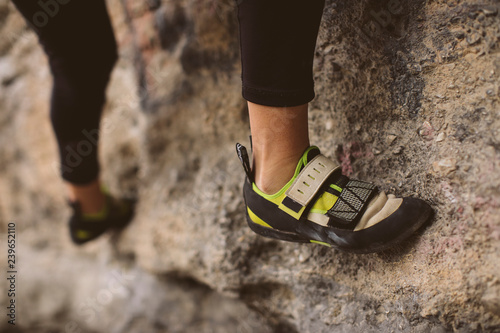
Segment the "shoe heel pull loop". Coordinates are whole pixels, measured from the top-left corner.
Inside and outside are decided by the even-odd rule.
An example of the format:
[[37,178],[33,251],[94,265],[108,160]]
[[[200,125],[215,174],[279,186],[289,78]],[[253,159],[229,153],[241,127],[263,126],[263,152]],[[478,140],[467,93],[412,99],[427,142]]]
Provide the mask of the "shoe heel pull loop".
[[242,164],[243,168],[250,183],[254,182],[251,172],[250,164],[248,154],[246,148],[242,145],[238,143],[236,145],[236,151],[239,159]]

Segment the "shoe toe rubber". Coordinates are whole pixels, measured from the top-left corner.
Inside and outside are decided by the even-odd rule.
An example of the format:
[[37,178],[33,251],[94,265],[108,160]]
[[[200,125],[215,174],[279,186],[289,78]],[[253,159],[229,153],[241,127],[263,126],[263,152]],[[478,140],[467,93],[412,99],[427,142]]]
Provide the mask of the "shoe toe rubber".
[[379,252],[389,248],[405,240],[426,223],[431,217],[433,210],[426,202],[420,199],[408,197],[403,199],[401,206],[392,214],[375,225],[362,230],[346,233],[343,244],[338,247],[349,252],[364,253]]

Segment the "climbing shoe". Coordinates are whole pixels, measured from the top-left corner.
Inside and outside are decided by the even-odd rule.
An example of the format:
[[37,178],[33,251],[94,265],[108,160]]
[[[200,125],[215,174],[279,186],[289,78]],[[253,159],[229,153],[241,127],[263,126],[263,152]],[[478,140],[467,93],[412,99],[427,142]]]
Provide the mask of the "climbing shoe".
[[254,181],[247,152],[244,146],[237,144],[236,149],[246,174],[243,191],[246,208],[246,220],[251,229],[259,235],[286,241],[305,243],[316,243],[354,253],[369,253],[382,251],[405,239],[418,229],[431,217],[432,208],[422,200],[415,198],[397,198],[393,195],[387,195],[372,184],[349,178],[341,174],[341,166],[321,154],[317,147],[311,146],[304,153],[298,163],[293,177],[281,190],[271,196],[259,190]]
[[132,219],[134,212],[135,200],[129,199],[117,199],[104,192],[106,201],[103,210],[96,214],[84,214],[82,213],[78,202],[68,202],[74,212],[69,221],[69,228],[71,239],[75,244],[80,245],[95,239],[105,232],[112,229],[117,230],[124,228]]

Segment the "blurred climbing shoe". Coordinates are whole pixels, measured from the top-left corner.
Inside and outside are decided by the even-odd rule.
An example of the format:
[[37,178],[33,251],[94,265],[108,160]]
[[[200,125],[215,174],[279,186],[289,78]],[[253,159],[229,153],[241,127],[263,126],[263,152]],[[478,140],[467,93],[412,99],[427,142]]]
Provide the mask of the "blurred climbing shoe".
[[114,229],[116,230],[124,228],[132,219],[134,212],[135,200],[129,199],[115,199],[105,192],[105,197],[106,201],[102,211],[96,214],[84,214],[82,213],[78,202],[68,202],[74,212],[69,221],[69,228],[72,241],[77,245],[81,245],[98,237],[108,230]]
[[292,179],[278,192],[272,195],[266,194],[259,190],[254,182],[246,148],[237,143],[236,150],[247,175],[243,191],[246,207],[246,220],[251,229],[259,235],[286,241],[306,243],[316,243],[355,253],[368,253],[382,251],[405,239],[422,226],[431,216],[432,208],[422,200],[415,198],[397,198],[393,195],[387,195],[372,184],[357,180],[353,180],[341,174],[341,169],[339,165],[322,155],[317,147],[312,146],[307,149],[299,161]]

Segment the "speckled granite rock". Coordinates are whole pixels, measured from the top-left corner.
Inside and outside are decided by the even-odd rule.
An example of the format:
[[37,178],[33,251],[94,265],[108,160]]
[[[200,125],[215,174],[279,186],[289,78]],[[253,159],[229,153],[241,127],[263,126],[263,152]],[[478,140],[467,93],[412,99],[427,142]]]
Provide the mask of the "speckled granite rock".
[[[131,226],[119,235],[107,236],[83,248],[74,248],[69,241],[65,224],[69,212],[64,203],[64,189],[55,170],[55,149],[46,110],[51,80],[37,40],[7,1],[0,0],[0,214],[2,233],[8,221],[16,221],[19,237],[19,327],[27,331],[140,332],[303,332],[494,332],[500,330],[500,190],[499,44],[500,32],[499,2],[494,0],[410,1],[327,1],[315,59],[316,99],[311,103],[310,126],[312,140],[325,154],[339,159],[346,174],[373,182],[388,191],[425,198],[437,209],[434,221],[404,245],[376,255],[351,255],[317,246],[291,244],[258,238],[245,225],[241,192],[243,173],[234,153],[234,142],[248,143],[248,121],[240,90],[237,25],[232,0],[148,1],[112,0],[108,2],[120,47],[120,60],[113,74],[102,130],[103,179],[114,193],[138,196],[138,213]],[[121,276],[125,285],[114,293],[108,285]],[[85,303],[100,297],[94,316]]]

